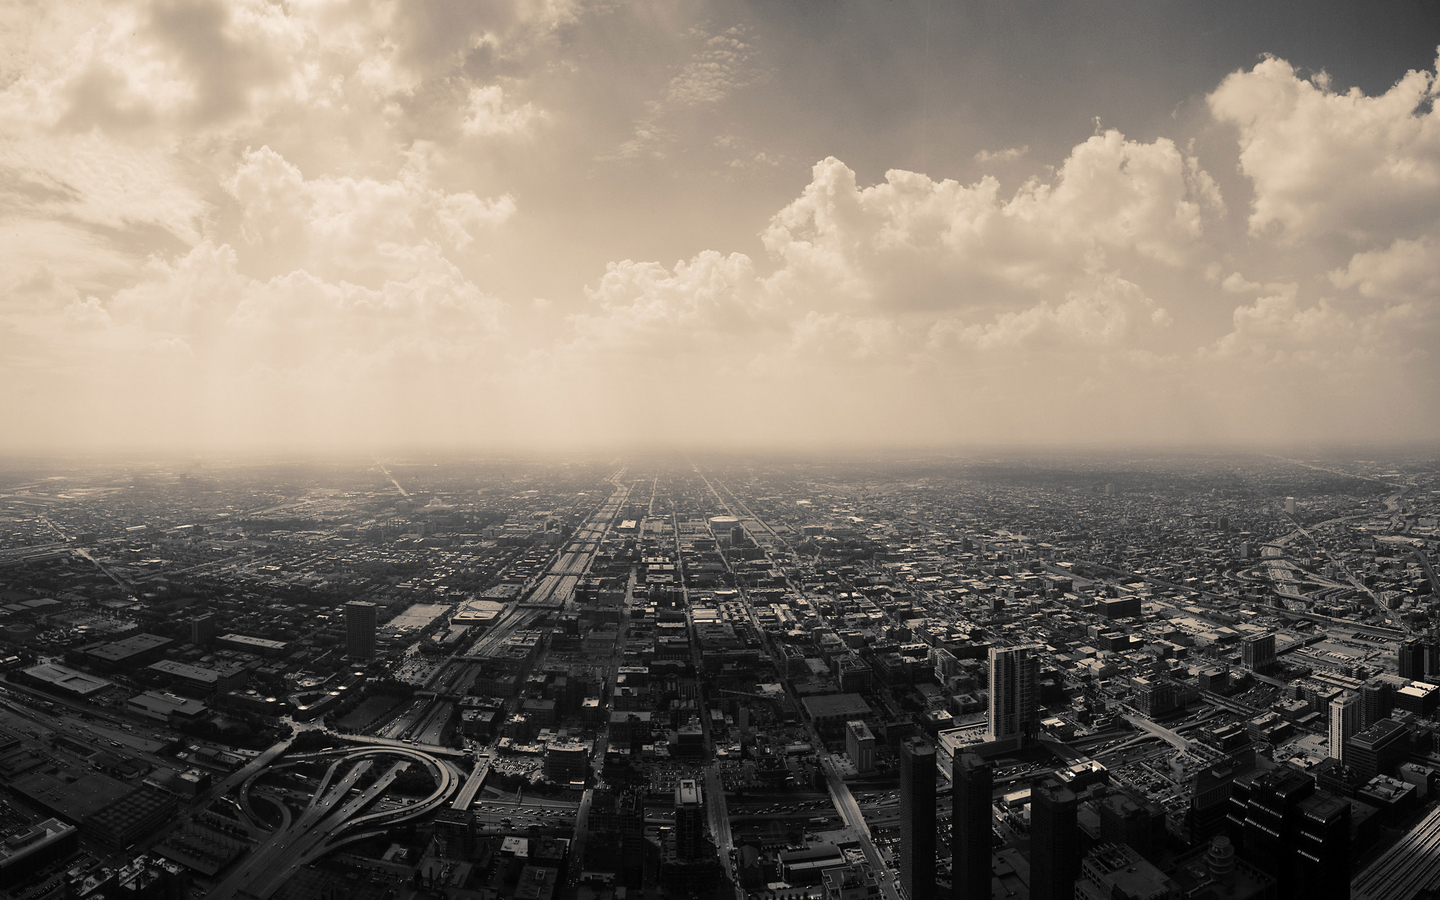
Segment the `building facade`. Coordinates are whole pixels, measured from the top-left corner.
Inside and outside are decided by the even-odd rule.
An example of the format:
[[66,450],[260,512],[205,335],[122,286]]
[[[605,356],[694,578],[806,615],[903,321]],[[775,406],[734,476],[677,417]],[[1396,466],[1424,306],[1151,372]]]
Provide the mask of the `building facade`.
[[1038,679],[1043,646],[1035,645],[1023,645],[1014,647],[991,648],[989,652],[990,670],[989,676],[990,704],[987,737],[990,741],[1016,741],[1023,745],[1038,737],[1039,730]]
[[346,643],[347,655],[350,659],[367,660],[374,658],[376,649],[376,637],[378,608],[375,604],[362,601],[352,601],[345,604]]
[[936,863],[936,754],[934,746],[921,738],[909,737],[900,743],[900,866],[901,884],[908,900],[934,900]]

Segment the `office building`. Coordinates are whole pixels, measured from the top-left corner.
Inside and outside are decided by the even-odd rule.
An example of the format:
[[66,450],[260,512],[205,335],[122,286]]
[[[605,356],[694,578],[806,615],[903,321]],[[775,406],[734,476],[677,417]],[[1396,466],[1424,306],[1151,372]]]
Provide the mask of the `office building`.
[[859,774],[867,774],[874,770],[875,737],[867,725],[862,721],[850,721],[846,727],[846,749],[847,755]]
[[1151,718],[1162,716],[1174,711],[1179,703],[1176,684],[1168,679],[1158,677],[1154,678],[1138,677],[1132,680],[1135,700],[1134,705],[1144,715]]
[[1380,679],[1372,679],[1362,685],[1358,691],[1362,708],[1361,728],[1368,728],[1389,716],[1393,708],[1393,700],[1391,688]]
[[674,796],[675,814],[675,856],[679,861],[692,861],[704,858],[705,814],[702,790],[698,782],[692,779],[683,779],[676,787]]
[[352,601],[345,604],[346,646],[349,659],[366,660],[374,658],[376,649],[377,605],[362,601]]
[[912,737],[900,741],[900,866],[901,884],[908,900],[934,900],[936,865],[936,752],[932,745],[920,738]]
[[1272,770],[1257,770],[1235,779],[1231,816],[1232,832],[1239,835],[1243,856],[1275,878],[1277,885],[1277,900],[1345,900],[1349,890],[1350,802],[1316,789],[1311,776],[1285,766]]
[[952,834],[952,879],[954,900],[989,900],[991,892],[991,864],[994,817],[992,806],[994,766],[973,753],[956,754],[952,768],[953,783]]
[[1329,707],[1329,733],[1328,749],[1330,757],[1345,762],[1345,744],[1356,734],[1362,730],[1363,707],[1358,695],[1348,692],[1331,700]]
[[1425,663],[1426,649],[1424,644],[1419,638],[1408,638],[1398,647],[1397,656],[1398,669],[1400,677],[1410,680],[1422,680],[1425,676]]
[[1432,631],[1427,633],[1423,641],[1425,650],[1425,675],[1428,680],[1437,680],[1437,676],[1440,676],[1440,634]]
[[555,741],[547,745],[544,754],[544,776],[546,780],[559,784],[569,784],[573,782],[584,782],[588,776],[590,748],[585,743]]
[[1074,896],[1074,885],[1079,872],[1078,796],[1057,778],[1051,776],[1032,785],[1031,800],[1031,816],[1030,897],[1034,900],[1071,900]]
[[1274,667],[1276,662],[1275,633],[1249,636],[1242,641],[1242,666],[1254,672],[1264,674],[1270,672]]
[[596,788],[594,792],[587,819],[589,836],[584,852],[585,866],[603,870],[615,870],[620,884],[636,890],[652,878],[651,867],[650,842],[646,839],[643,795],[637,792],[612,788]]
[[1363,783],[1379,775],[1390,775],[1409,752],[1410,736],[1408,729],[1391,719],[1383,719],[1351,737],[1345,749],[1345,764],[1355,770]]
[[990,669],[989,678],[990,705],[987,734],[989,741],[1013,741],[1024,745],[1039,736],[1038,676],[1043,649],[1040,645],[1023,645],[1014,647],[991,648],[989,652]]
[[475,854],[478,831],[476,817],[473,811],[442,808],[437,814],[433,823],[435,837],[442,857],[460,860],[467,859]]
[[1214,838],[1225,829],[1233,790],[1233,783],[1239,772],[1237,764],[1230,760],[1221,760],[1197,772],[1192,786],[1190,807],[1187,816],[1191,841],[1198,843]]
[[213,614],[207,614],[196,617],[189,622],[189,638],[191,643],[203,647],[213,641],[217,633],[217,617]]

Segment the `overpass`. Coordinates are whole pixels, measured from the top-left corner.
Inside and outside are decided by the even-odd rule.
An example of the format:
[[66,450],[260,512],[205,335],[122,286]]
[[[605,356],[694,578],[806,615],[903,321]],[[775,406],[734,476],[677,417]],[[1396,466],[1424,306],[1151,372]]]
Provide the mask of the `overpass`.
[[482,786],[490,767],[490,756],[477,757],[473,770],[462,787],[457,794],[451,808],[460,811],[468,809],[473,802],[476,795]]
[[[239,896],[264,900],[274,894],[295,872],[346,842],[342,837],[353,830],[388,826],[438,810],[457,788],[454,770],[430,754],[411,747],[375,746],[363,748],[348,747],[304,755],[284,765],[335,756],[305,809],[293,819],[288,818],[243,860],[207,896],[224,900]],[[424,765],[435,782],[435,789],[426,798],[399,808],[361,813],[383,795],[397,777],[416,763]],[[378,762],[387,760],[391,763],[372,784],[351,797],[352,789]],[[249,807],[249,795],[261,773],[255,772],[246,777],[241,786],[241,808]]]

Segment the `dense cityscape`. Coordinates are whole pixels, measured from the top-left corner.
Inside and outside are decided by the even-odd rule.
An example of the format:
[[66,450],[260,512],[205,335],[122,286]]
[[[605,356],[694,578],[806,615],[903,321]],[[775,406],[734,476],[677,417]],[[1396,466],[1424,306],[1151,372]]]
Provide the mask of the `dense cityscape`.
[[0,889],[11,898],[549,898],[706,897],[746,900],[1168,898],[1405,900],[1440,884],[1440,617],[1432,618],[1440,527],[1440,461],[1432,455],[1034,454],[866,458],[531,459],[418,457],[332,461],[9,460],[0,474],[0,830]]

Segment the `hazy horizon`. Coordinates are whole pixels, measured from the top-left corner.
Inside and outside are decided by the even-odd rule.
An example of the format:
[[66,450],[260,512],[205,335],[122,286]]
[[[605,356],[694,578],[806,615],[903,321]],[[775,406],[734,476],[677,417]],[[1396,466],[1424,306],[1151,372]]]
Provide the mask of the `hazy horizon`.
[[1440,89],[1434,16],[1423,4],[1199,4],[593,2],[549,0],[381,2],[140,0],[122,3],[13,3],[0,10],[0,386],[0,454],[269,454],[745,452],[866,454],[1078,450],[1281,452],[1287,448],[1429,448],[1440,444]]

